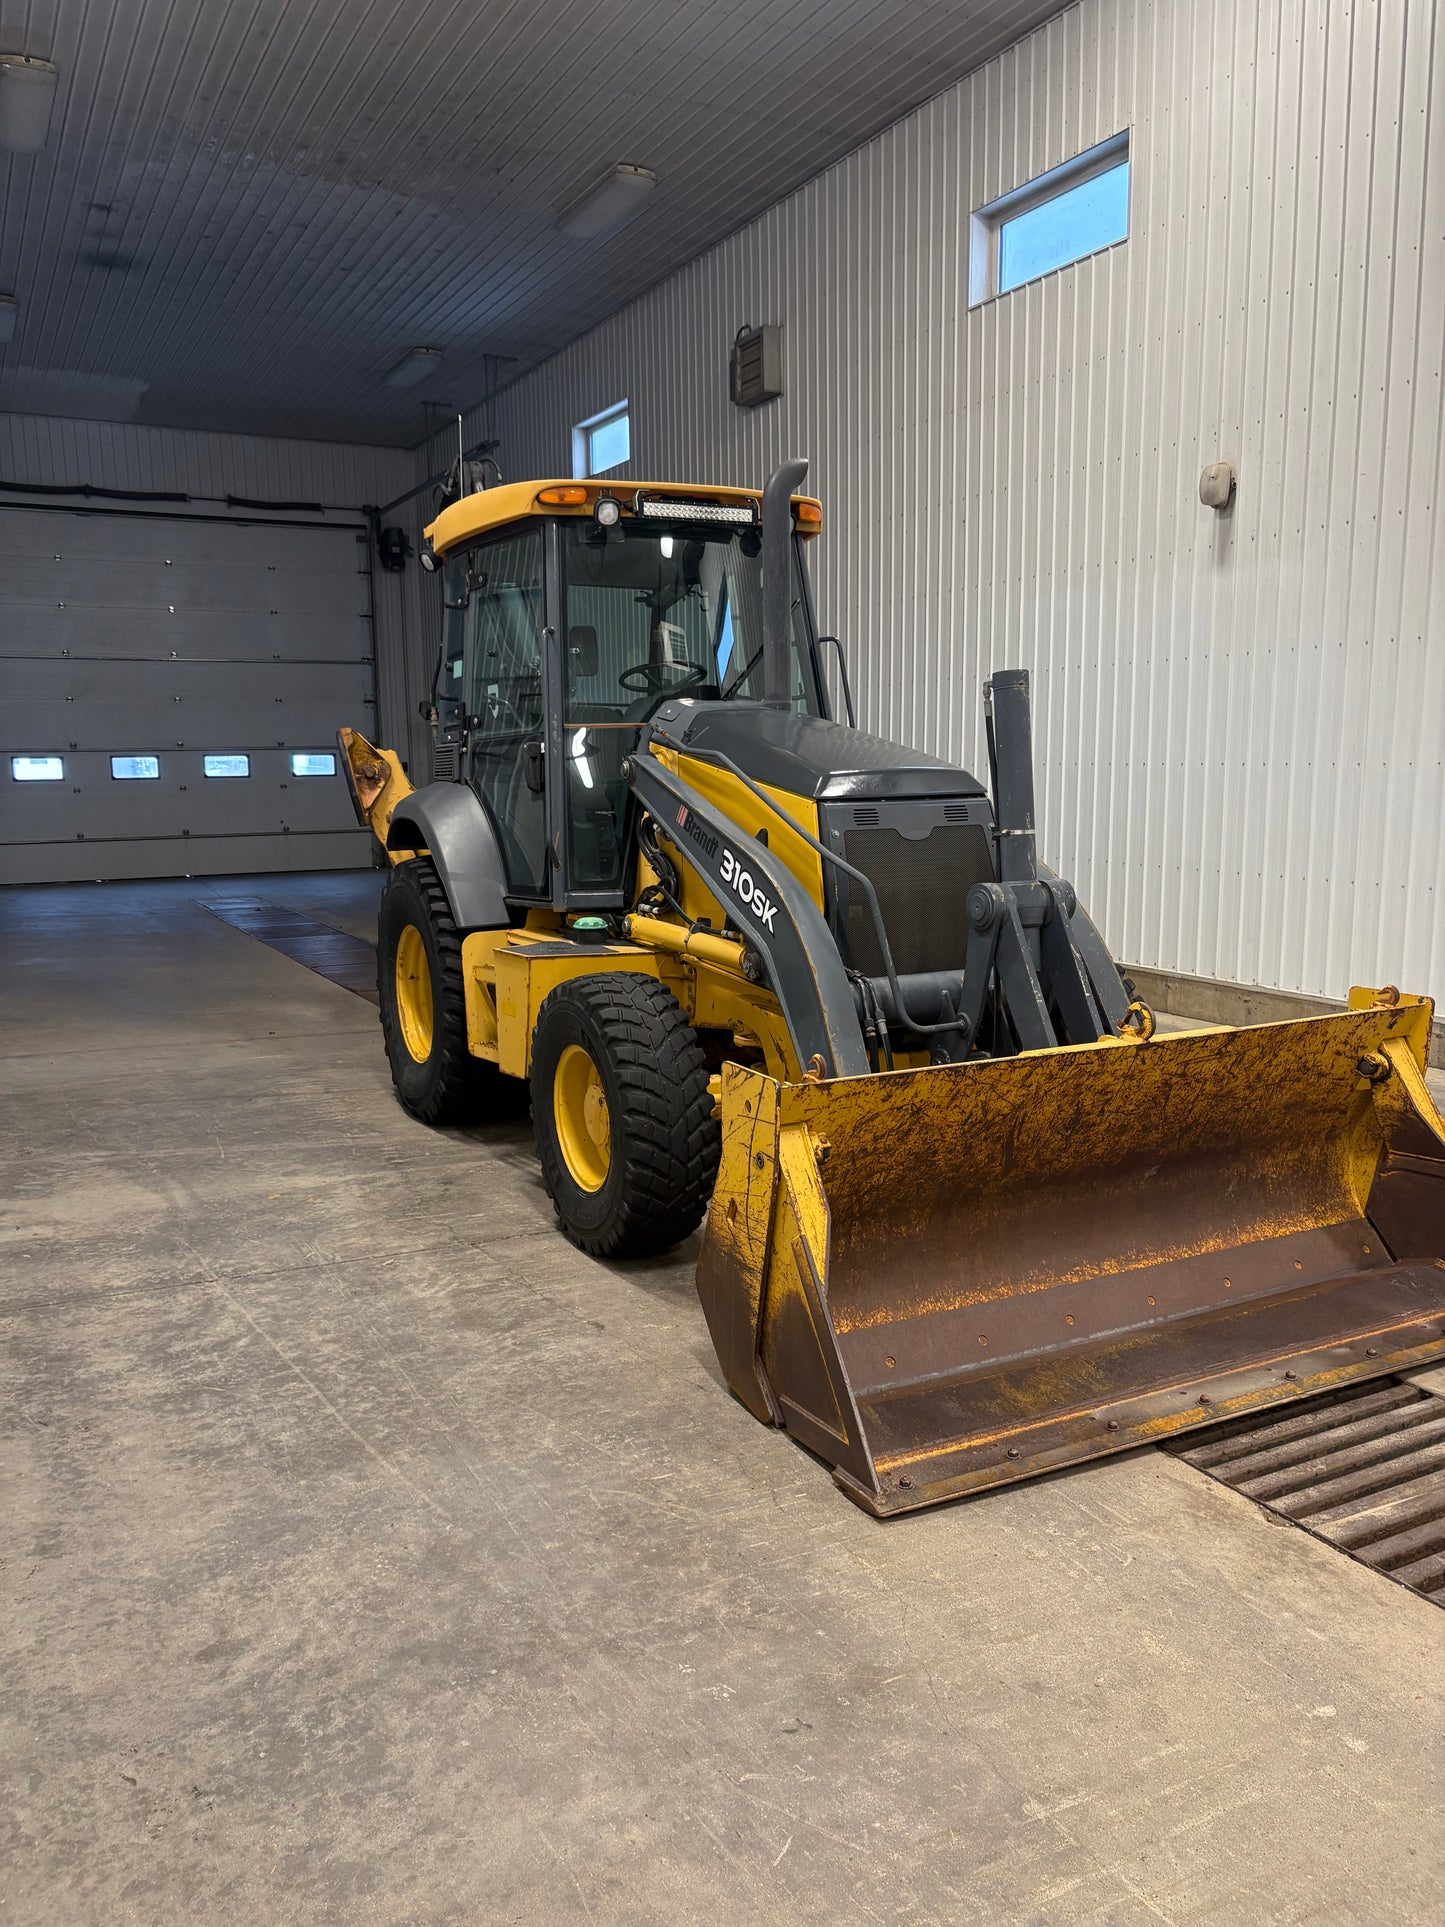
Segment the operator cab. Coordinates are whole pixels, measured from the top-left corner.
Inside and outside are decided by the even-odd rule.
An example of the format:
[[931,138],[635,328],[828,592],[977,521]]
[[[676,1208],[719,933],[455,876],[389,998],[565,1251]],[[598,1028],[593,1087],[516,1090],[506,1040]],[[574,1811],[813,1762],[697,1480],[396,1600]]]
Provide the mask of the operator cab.
[[[460,723],[461,776],[479,792],[501,842],[511,896],[518,900],[611,910],[626,907],[630,794],[622,768],[644,725],[668,700],[760,701],[764,692],[762,537],[751,510],[728,521],[699,519],[698,504],[684,503],[694,514],[649,513],[604,526],[592,515],[531,516],[450,552],[444,567],[446,620],[437,695]],[[806,577],[794,540],[790,711],[800,717],[826,718]],[[549,750],[561,776],[548,770]]]

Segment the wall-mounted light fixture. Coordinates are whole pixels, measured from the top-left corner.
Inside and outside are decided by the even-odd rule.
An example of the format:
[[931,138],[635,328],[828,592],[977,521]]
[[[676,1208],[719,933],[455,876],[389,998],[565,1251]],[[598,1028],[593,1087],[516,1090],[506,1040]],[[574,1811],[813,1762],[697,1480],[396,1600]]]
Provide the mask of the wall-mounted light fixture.
[[731,398],[736,406],[752,409],[783,394],[781,328],[775,324],[740,327],[734,341],[730,365]]
[[558,216],[557,227],[560,233],[575,239],[596,239],[617,229],[636,214],[658,182],[655,171],[629,163],[617,163]]
[[0,148],[12,153],[33,153],[44,147],[58,78],[56,68],[48,61],[19,54],[0,54]]
[[18,323],[18,300],[13,294],[0,295],[0,345],[8,343],[14,339]]
[[442,351],[425,347],[414,347],[384,375],[384,384],[394,388],[409,388],[423,381],[440,366],[444,358]]
[[1203,505],[1220,512],[1226,510],[1232,502],[1236,487],[1236,473],[1231,463],[1222,461],[1207,465],[1201,473],[1199,485],[1199,497]]

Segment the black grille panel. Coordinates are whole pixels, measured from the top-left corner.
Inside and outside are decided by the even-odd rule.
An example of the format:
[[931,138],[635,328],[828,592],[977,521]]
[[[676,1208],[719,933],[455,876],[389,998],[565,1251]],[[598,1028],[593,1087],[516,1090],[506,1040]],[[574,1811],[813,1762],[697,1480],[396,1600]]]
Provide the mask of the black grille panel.
[[[966,898],[974,884],[994,877],[988,834],[980,824],[935,823],[927,835],[909,838],[893,827],[846,827],[842,838],[844,858],[867,876],[877,894],[895,968],[899,974],[962,968],[967,946]],[[838,889],[843,912],[841,935],[849,964],[866,975],[883,975],[884,963],[865,895],[846,878],[847,895]],[[932,815],[938,806],[925,805]]]

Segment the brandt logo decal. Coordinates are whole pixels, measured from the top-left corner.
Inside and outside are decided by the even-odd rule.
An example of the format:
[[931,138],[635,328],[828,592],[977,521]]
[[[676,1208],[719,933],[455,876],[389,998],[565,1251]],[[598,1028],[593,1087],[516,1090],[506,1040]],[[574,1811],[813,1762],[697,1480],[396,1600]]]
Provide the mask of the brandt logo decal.
[[716,858],[718,847],[717,839],[708,833],[701,823],[684,808],[679,813],[679,824],[693,841],[711,858]]

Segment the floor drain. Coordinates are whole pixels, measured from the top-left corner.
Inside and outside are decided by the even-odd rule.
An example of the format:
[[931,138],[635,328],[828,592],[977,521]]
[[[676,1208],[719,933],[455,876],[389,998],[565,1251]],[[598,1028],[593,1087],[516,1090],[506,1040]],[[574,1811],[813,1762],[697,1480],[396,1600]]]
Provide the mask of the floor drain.
[[201,906],[216,918],[295,961],[319,975],[377,1005],[378,1000],[375,944],[312,918],[260,900],[238,898],[205,900]]
[[1396,1378],[1330,1395],[1291,1408],[1289,1417],[1269,1422],[1248,1419],[1222,1425],[1171,1449],[1179,1458],[1437,1604],[1445,1605],[1445,1400]]

